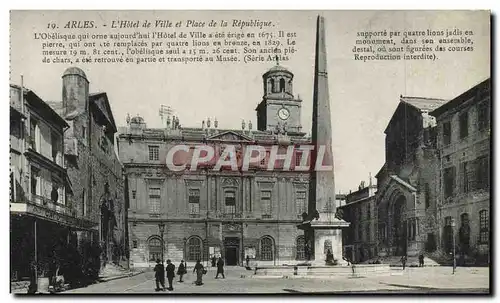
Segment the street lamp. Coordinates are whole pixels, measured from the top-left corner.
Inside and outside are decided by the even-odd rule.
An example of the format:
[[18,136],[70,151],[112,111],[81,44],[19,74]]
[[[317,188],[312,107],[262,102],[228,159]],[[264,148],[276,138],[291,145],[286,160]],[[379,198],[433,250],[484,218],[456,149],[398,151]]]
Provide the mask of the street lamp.
[[452,229],[453,247],[453,274],[455,274],[456,266],[456,260],[455,243],[455,222],[454,218],[451,218],[450,225]]
[[164,238],[165,224],[162,222],[158,224],[161,237],[161,254],[162,258],[161,259],[163,265],[164,259]]

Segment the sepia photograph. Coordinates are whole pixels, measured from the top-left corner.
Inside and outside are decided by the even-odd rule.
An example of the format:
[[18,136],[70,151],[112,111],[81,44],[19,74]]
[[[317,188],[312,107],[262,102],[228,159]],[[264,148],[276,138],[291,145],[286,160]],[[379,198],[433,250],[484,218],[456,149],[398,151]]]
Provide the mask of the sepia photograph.
[[491,89],[492,12],[484,10],[37,10],[10,10],[9,246],[10,293],[16,295],[196,295],[419,294],[423,295],[464,294],[490,295],[492,291],[491,149],[492,110]]

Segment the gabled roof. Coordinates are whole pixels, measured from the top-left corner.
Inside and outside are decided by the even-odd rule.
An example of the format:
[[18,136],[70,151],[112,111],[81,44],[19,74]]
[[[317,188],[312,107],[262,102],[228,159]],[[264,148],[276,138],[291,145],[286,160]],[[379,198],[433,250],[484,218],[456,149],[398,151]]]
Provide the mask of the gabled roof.
[[447,102],[447,100],[434,98],[415,97],[407,96],[401,96],[400,98],[400,102],[403,102],[408,104],[420,110],[421,111],[431,111],[439,107]]
[[93,93],[89,94],[89,105],[91,106],[92,104],[96,105],[97,109],[102,113],[108,122],[114,132],[117,132],[117,128],[115,122],[109,102],[108,95],[104,92],[100,92],[98,93]]
[[418,191],[417,190],[416,188],[404,180],[399,177],[400,176],[395,175],[391,175],[390,178],[395,181],[399,184],[411,191],[414,192]]
[[385,134],[396,118],[400,110],[404,108],[408,107],[420,113],[428,112],[433,110],[446,103],[447,101],[443,99],[431,98],[416,97],[404,96],[400,95],[400,101],[389,122],[384,132]]
[[[36,93],[29,89],[23,88],[25,97],[27,102],[31,107],[45,118],[50,120],[56,123],[64,128],[70,127],[67,123],[50,105],[39,97]],[[14,85],[11,84],[11,87],[18,88],[20,89],[20,86]]]
[[385,170],[387,166],[387,165],[385,162],[375,176],[375,178],[378,178]]

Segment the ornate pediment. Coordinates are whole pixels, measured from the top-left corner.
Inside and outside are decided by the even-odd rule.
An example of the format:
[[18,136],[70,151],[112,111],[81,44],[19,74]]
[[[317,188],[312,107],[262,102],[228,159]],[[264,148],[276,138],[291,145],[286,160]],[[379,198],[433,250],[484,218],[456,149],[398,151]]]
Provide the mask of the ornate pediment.
[[226,224],[223,224],[223,231],[229,232],[240,231],[241,231],[241,225],[239,224],[230,223]]
[[221,182],[222,186],[235,186],[235,187],[239,185],[239,180],[236,178],[229,178],[225,177],[227,178],[221,178]]
[[208,137],[207,140],[215,140],[219,141],[236,142],[253,142],[253,139],[245,135],[232,131],[227,131]]

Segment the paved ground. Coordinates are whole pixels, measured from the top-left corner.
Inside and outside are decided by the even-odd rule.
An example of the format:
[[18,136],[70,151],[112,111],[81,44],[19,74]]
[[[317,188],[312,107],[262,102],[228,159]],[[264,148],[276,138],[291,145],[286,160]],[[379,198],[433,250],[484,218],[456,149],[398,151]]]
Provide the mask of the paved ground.
[[[186,276],[183,283],[178,283],[176,278],[173,292],[166,291],[157,293],[162,295],[204,293],[240,294],[249,293],[364,293],[368,292],[385,293],[489,293],[489,268],[458,268],[454,276],[450,267],[408,268],[404,271],[396,268],[391,275],[366,277],[302,278],[285,279],[279,278],[250,278],[252,272],[238,267],[226,268],[226,279],[214,279],[215,273],[213,268],[209,268],[208,273],[204,277],[204,286],[194,286],[195,274],[190,273]],[[65,292],[66,293],[104,293],[108,294],[147,293],[155,293],[154,289],[155,285],[153,272],[147,272],[133,277],[115,280]],[[247,278],[241,278],[241,274],[246,274]]]

